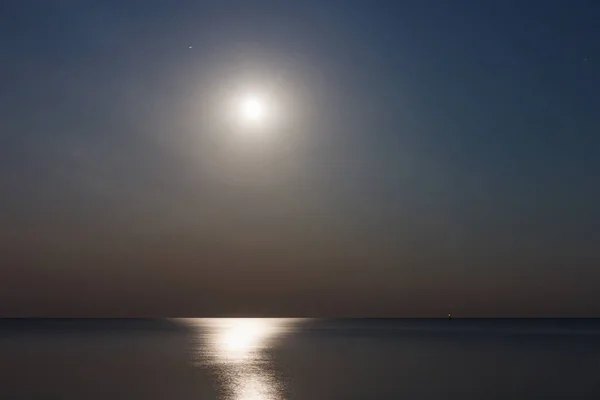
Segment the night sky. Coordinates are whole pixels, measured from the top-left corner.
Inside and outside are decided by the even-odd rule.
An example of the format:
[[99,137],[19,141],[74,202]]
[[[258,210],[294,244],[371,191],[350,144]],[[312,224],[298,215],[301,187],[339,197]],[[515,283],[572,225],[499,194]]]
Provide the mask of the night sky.
[[[329,1],[321,0],[289,1],[57,1],[7,0],[0,7],[0,316],[441,316],[453,311],[456,316],[600,316],[600,1],[548,1]],[[248,88],[268,93],[279,120],[254,137],[241,137],[224,111],[227,99]]]

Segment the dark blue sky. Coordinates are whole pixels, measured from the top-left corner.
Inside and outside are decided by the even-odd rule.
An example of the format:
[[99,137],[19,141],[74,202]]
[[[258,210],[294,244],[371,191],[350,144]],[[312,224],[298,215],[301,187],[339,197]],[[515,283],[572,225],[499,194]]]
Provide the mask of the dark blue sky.
[[[600,280],[600,53],[600,4],[596,1],[261,1],[146,1],[7,1],[0,6],[0,189],[0,244],[4,260],[0,280],[0,312],[9,314],[158,315],[241,314],[430,316],[453,310],[458,315],[600,315],[600,295],[593,293]],[[268,142],[251,148],[233,142],[218,113],[222,99],[247,83],[274,93],[289,117]]]

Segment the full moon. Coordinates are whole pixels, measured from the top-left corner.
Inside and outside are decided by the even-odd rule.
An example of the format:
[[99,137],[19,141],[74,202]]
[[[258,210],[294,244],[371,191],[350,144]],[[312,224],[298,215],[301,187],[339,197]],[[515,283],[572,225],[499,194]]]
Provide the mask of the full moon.
[[264,101],[260,97],[253,95],[248,95],[243,98],[241,102],[240,107],[241,116],[247,121],[255,123],[264,120],[266,116],[266,111]]

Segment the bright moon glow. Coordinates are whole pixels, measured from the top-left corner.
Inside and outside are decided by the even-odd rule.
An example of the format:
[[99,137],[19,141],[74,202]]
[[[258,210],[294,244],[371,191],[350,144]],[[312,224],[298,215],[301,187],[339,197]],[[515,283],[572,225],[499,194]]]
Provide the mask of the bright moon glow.
[[256,96],[250,95],[242,99],[241,106],[241,112],[243,117],[247,120],[253,122],[257,122],[262,121],[265,117],[266,111],[264,101]]

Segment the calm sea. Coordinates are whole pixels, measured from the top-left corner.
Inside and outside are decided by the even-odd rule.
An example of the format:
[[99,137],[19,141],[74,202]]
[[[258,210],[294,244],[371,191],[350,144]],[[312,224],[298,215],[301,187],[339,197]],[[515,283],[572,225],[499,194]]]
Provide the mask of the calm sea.
[[565,319],[513,320],[314,320],[292,319],[188,319],[184,320],[0,320],[0,399],[165,399],[297,400],[371,399],[600,399],[600,320]]

